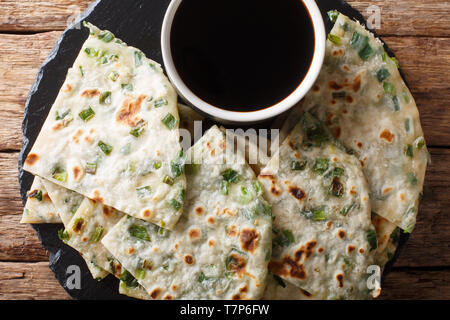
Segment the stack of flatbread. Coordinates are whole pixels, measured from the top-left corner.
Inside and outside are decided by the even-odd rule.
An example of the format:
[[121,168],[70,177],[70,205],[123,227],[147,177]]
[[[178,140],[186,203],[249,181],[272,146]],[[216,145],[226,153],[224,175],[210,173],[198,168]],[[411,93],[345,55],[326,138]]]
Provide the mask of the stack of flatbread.
[[[335,25],[328,38],[326,60],[316,85],[293,111],[280,133],[282,144],[270,159],[261,157],[259,164],[247,164],[252,152],[228,147],[245,138],[229,134],[226,129],[213,126],[189,148],[196,121],[203,118],[190,109],[177,104],[176,93],[159,65],[148,58],[138,49],[128,46],[111,33],[87,24],[90,34],[67,77],[35,143],[25,162],[24,169],[36,176],[28,197],[21,223],[63,223],[59,238],[83,256],[94,278],[100,280],[111,274],[120,280],[120,293],[140,299],[365,299],[379,296],[381,290],[378,277],[395,252],[400,232],[411,232],[414,228],[428,157],[416,104],[400,75],[395,61],[387,55],[380,41],[358,23],[334,12]],[[369,281],[374,269],[376,281]]]

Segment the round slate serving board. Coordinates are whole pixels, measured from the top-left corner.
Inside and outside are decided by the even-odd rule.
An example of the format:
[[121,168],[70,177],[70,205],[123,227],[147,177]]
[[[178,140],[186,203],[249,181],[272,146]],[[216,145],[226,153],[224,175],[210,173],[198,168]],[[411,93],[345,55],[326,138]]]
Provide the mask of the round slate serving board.
[[[73,64],[84,42],[88,36],[88,30],[80,25],[85,20],[90,22],[102,29],[108,29],[129,45],[139,48],[150,58],[163,65],[160,44],[160,36],[163,19],[170,0],[99,0],[91,5],[72,26],[67,29],[58,41],[53,50],[39,71],[26,103],[24,120],[22,125],[23,137],[23,145],[19,160],[19,176],[20,188],[23,204],[26,200],[26,193],[32,185],[33,175],[23,171],[22,166],[25,159],[36,139],[53,103],[57,96],[66,76],[67,71]],[[65,244],[58,238],[57,231],[63,227],[60,225],[33,225],[44,247],[50,254],[50,267],[54,273],[56,278],[73,299],[109,300],[130,299],[118,293],[118,280],[111,275],[99,282],[93,279],[86,266],[85,262],[75,250]],[[334,26],[327,16],[327,11],[335,9],[365,24],[363,16],[343,0],[319,0],[318,3],[326,24],[327,32]],[[82,275],[81,289],[69,289],[66,285],[67,278],[70,274],[66,273],[67,268],[72,265],[80,266]],[[383,277],[387,275],[409,236],[403,233],[396,255],[386,267]],[[269,127],[271,123],[259,124],[258,127]],[[387,52],[391,53],[387,47]]]

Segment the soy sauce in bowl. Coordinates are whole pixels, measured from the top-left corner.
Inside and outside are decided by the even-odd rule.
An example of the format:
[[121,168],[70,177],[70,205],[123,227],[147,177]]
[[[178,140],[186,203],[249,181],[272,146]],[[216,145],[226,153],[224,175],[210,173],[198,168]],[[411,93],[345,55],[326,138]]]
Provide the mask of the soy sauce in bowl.
[[248,112],[264,109],[277,104],[294,92],[308,73],[314,54],[315,42],[313,25],[308,11],[301,0],[183,0],[180,5],[173,20],[170,42],[174,65],[183,81],[196,96],[212,105],[230,111]]

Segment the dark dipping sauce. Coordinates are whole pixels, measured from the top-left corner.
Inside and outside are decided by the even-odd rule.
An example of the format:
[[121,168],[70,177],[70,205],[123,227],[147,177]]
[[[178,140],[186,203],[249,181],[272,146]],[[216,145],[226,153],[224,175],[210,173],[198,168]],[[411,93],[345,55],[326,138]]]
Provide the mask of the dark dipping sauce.
[[261,110],[279,103],[291,94],[301,83],[308,71],[313,58],[315,42],[314,31],[309,13],[301,0],[183,0],[176,13],[171,32],[171,50],[176,68],[182,80],[192,92],[205,102],[226,110],[243,112]]

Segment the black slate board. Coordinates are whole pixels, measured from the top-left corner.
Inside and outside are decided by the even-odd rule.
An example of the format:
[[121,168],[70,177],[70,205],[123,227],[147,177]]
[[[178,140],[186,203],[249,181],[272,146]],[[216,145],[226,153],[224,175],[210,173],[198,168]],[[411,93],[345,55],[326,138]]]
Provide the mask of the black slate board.
[[[72,26],[65,31],[40,69],[27,99],[22,127],[23,137],[23,145],[19,158],[19,174],[20,190],[23,204],[26,200],[26,192],[30,189],[33,177],[22,169],[23,163],[35,141],[64,80],[68,69],[71,67],[88,35],[88,29],[81,27],[81,21],[87,20],[102,29],[108,29],[129,45],[139,48],[150,58],[163,65],[160,44],[160,36],[163,18],[170,0],[99,0],[91,5]],[[129,298],[118,294],[118,280],[111,276],[99,282],[92,279],[84,261],[76,251],[59,240],[56,232],[63,227],[59,225],[33,225],[44,247],[50,254],[50,267],[54,273],[56,278],[73,299],[104,300],[124,300]],[[343,0],[318,0],[318,4],[322,12],[328,33],[333,26],[326,15],[329,10],[335,9],[365,24],[363,16]],[[80,266],[82,275],[81,289],[69,289],[66,285],[68,275],[65,270],[72,265]],[[402,234],[399,247],[394,258],[386,267],[383,278],[390,272],[391,268],[408,239],[408,235]],[[267,127],[271,124],[265,123],[257,127]],[[388,53],[393,53],[385,46]]]

